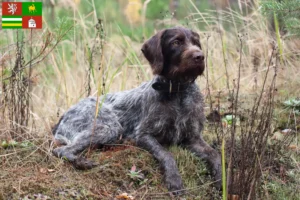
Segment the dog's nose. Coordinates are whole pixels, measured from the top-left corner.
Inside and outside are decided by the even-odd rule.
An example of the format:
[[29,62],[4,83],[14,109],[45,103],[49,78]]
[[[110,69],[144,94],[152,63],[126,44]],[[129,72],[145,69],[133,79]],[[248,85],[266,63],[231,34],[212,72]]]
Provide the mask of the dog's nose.
[[195,52],[194,54],[193,52],[193,57],[194,61],[198,62],[199,61],[203,61],[204,60],[204,56],[202,52]]

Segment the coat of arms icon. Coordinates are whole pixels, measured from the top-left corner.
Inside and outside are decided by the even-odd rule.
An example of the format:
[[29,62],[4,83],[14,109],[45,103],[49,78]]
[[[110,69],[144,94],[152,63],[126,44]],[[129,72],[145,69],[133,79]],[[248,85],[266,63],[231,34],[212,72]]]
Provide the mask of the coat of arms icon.
[[8,4],[8,12],[12,14],[13,15],[14,15],[17,9],[17,4],[11,3],[13,4]]
[[28,27],[31,28],[36,28],[36,23],[34,19],[30,19],[29,21],[28,19]]

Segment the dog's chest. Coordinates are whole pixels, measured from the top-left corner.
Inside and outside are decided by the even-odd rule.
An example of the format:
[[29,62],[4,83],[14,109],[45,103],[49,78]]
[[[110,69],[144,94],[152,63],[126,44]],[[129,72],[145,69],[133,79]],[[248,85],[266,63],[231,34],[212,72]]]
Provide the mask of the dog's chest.
[[170,104],[163,104],[159,105],[153,114],[157,117],[150,117],[154,120],[150,124],[149,130],[151,130],[151,134],[162,144],[167,144],[167,145],[180,143],[183,140],[190,134],[198,131],[200,119],[195,114],[197,108],[192,109],[192,108],[184,106],[184,103],[180,106],[174,104],[168,103]]

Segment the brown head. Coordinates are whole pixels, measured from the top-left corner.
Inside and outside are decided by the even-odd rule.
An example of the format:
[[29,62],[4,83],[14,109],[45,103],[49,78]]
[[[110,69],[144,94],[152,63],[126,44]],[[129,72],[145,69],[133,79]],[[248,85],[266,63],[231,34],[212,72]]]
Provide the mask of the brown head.
[[189,29],[181,27],[173,27],[175,28],[166,29],[159,32],[144,43],[141,50],[146,58],[149,62],[151,66],[154,75],[160,75],[170,80],[184,82],[196,79],[196,77],[202,74],[204,70],[204,55],[202,51],[201,46],[199,39],[199,35]]

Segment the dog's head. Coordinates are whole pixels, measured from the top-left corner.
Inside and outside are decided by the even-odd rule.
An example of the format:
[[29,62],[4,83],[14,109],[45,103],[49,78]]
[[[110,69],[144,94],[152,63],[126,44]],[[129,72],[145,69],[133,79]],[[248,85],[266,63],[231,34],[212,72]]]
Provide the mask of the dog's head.
[[204,70],[204,55],[201,49],[201,45],[199,39],[199,35],[189,29],[181,27],[173,27],[175,28],[166,29],[159,32],[144,43],[141,50],[146,58],[149,62],[152,68],[153,74],[158,75],[164,76],[168,79],[173,80],[188,81],[194,79],[198,76],[202,74]]

